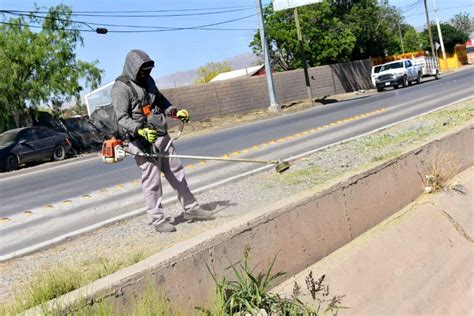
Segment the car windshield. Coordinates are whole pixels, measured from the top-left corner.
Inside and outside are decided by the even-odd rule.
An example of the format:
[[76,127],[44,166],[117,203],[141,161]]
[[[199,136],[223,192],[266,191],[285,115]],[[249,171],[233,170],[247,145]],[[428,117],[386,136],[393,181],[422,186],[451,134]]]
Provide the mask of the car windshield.
[[391,69],[396,69],[403,68],[403,62],[394,62],[396,63],[391,63],[383,65],[381,69],[381,71],[385,71]]
[[0,146],[1,146],[5,145],[14,141],[18,133],[18,131],[8,131],[1,134],[0,135]]

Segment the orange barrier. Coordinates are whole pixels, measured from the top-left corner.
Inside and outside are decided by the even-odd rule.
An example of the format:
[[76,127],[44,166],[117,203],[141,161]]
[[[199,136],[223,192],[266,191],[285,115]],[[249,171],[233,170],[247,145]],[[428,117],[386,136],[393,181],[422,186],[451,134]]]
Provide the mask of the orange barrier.
[[[443,60],[442,56],[438,56],[440,63],[440,71],[446,71],[450,69],[455,69],[459,68],[463,65],[468,64],[466,45],[462,44],[455,45],[455,50],[454,54],[447,54],[447,69],[446,64]],[[397,60],[404,59],[413,59],[417,57],[426,56],[425,52],[420,50],[421,51],[409,52],[407,53],[382,57],[371,58],[372,65],[377,65]]]

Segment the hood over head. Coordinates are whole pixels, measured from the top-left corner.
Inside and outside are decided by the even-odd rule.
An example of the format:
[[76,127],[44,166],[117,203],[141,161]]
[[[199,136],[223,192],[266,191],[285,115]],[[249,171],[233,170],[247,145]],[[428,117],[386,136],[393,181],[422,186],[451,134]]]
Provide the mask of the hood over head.
[[150,69],[154,67],[154,61],[150,58],[148,54],[141,50],[134,49],[127,54],[123,70],[123,74],[128,76],[130,78],[135,81],[139,81],[138,74],[139,69],[143,66],[144,67],[150,67]]

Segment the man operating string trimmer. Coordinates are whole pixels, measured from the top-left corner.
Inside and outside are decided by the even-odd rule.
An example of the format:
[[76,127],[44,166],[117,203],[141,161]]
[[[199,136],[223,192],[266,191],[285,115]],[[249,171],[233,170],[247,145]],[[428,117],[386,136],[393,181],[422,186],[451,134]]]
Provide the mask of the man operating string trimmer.
[[[155,62],[144,52],[140,50],[132,50],[127,54],[122,75],[117,78],[112,89],[112,102],[117,118],[119,126],[130,138],[129,149],[130,153],[150,153],[162,151],[170,142],[170,137],[167,131],[166,117],[176,117],[185,122],[189,121],[189,113],[185,110],[177,110],[159,91],[150,74]],[[178,199],[184,210],[184,220],[204,220],[212,217],[212,212],[202,209],[188,187],[183,166],[179,158],[174,157],[162,158],[157,159],[136,155],[135,160],[142,173],[141,179],[144,193],[145,202],[151,222],[157,232],[171,232],[176,231],[175,226],[166,220],[162,207],[162,194],[161,171],[178,195]],[[175,154],[175,149],[172,142],[167,153],[171,155]]]

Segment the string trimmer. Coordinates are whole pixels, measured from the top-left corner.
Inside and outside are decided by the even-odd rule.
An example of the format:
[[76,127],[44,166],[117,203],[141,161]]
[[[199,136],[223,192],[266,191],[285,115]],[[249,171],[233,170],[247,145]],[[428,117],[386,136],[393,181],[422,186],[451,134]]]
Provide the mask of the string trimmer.
[[[278,173],[282,173],[286,171],[290,168],[289,162],[280,160],[259,160],[255,159],[233,158],[205,156],[181,155],[176,154],[172,155],[168,154],[169,147],[171,146],[172,142],[180,138],[184,128],[184,122],[181,122],[177,135],[170,140],[163,152],[157,152],[154,150],[152,154],[146,153],[131,153],[126,149],[122,140],[117,139],[114,137],[109,140],[104,140],[102,148],[102,160],[106,163],[115,163],[124,159],[126,155],[149,157],[150,158],[174,158],[200,160],[209,160],[233,162],[260,163],[263,164],[271,164],[275,165],[275,168]],[[151,147],[155,150],[155,145]]]

